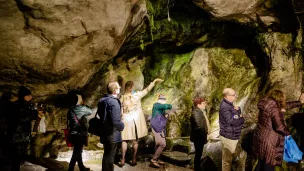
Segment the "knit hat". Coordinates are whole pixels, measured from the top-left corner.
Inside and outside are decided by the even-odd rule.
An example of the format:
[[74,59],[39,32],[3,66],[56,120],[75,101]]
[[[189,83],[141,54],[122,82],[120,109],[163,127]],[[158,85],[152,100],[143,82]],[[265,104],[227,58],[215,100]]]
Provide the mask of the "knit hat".
[[76,106],[77,105],[81,105],[83,100],[82,101],[82,96],[78,94],[76,94],[77,98],[78,98]]
[[27,88],[24,86],[20,86],[18,93],[18,97],[21,98],[25,97],[23,96],[31,95],[31,91]]
[[158,100],[166,100],[166,98],[164,94],[161,94],[158,96]]

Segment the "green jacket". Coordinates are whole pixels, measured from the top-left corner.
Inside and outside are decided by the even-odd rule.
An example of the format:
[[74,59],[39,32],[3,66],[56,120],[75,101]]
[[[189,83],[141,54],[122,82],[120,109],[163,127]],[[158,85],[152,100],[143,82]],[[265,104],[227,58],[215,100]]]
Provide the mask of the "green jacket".
[[154,103],[152,111],[152,118],[153,118],[157,115],[163,115],[165,114],[165,110],[172,109],[172,105],[170,104],[163,104],[156,102],[158,103]]

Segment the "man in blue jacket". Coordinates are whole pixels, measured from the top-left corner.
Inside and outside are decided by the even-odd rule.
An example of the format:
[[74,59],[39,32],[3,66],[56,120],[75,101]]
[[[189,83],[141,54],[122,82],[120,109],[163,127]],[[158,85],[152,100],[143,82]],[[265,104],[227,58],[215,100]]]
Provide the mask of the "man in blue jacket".
[[121,120],[121,105],[120,101],[117,97],[117,96],[120,92],[120,88],[121,88],[117,82],[110,82],[108,85],[107,90],[108,88],[108,94],[101,98],[98,104],[98,115],[101,121],[102,136],[101,134],[100,138],[100,142],[104,144],[104,151],[102,165],[102,171],[114,171],[114,158],[116,151],[116,150],[118,143],[122,141],[121,132],[124,128],[124,124]]
[[223,95],[224,97],[220,105],[219,115],[220,133],[220,138],[222,146],[222,171],[231,171],[231,167],[233,158],[233,155],[235,152],[236,147],[241,134],[242,127],[244,122],[244,119],[241,114],[241,110],[238,106],[234,106],[233,102],[237,99],[237,95],[235,91],[233,89],[229,88],[225,88],[223,91]]

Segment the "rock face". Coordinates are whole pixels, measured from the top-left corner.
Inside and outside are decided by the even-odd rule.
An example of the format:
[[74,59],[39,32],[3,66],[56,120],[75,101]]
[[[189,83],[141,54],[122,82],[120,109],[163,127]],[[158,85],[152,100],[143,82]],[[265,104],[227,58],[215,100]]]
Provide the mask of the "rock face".
[[84,86],[106,61],[116,55],[127,36],[141,24],[146,13],[146,6],[144,1],[121,1],[117,0],[111,1],[86,1],[80,0],[67,2],[63,1],[38,1],[26,0],[16,1],[11,0],[7,1],[0,1],[1,11],[0,41],[1,63],[1,81],[0,86],[4,87],[11,86],[15,87],[26,82],[27,86],[31,87],[35,94],[44,95],[48,95],[62,92],[66,92],[70,89],[80,88]]
[[[238,0],[193,0],[194,3],[201,8],[209,12],[216,20],[220,19],[221,20],[235,20],[242,23],[249,23],[255,25],[264,25],[268,26],[275,25],[284,25],[288,23],[288,19],[286,18],[288,14],[294,16],[294,12],[290,11],[290,7],[292,7],[292,1],[287,1],[285,2],[273,0],[255,0],[257,1],[245,0],[240,1]],[[293,20],[289,20],[289,23],[296,23],[295,18]]]
[[[246,126],[256,122],[258,111],[256,105],[259,99],[264,96],[270,90],[276,88],[281,89],[287,94],[287,100],[296,100],[302,91],[303,69],[303,3],[299,0],[288,1],[268,0],[263,1],[239,0],[195,0],[191,1],[183,0],[128,0],[96,1],[75,0],[69,2],[57,0],[46,1],[30,0],[6,1],[0,0],[0,93],[6,88],[16,90],[20,84],[30,87],[37,101],[42,101],[49,98],[45,103],[56,106],[46,115],[47,131],[58,131],[65,126],[67,109],[59,105],[65,101],[63,97],[59,96],[56,101],[49,97],[66,93],[70,90],[79,89],[88,105],[95,107],[100,97],[106,93],[106,86],[109,81],[118,81],[124,91],[124,84],[130,80],[134,81],[136,90],[141,90],[156,78],[163,78],[164,82],[157,85],[142,101],[143,109],[149,123],[153,103],[157,100],[158,94],[163,93],[167,95],[168,103],[172,104],[176,112],[170,115],[167,129],[168,137],[176,138],[189,136],[190,130],[190,118],[193,96],[205,96],[208,101],[208,116],[212,124],[212,142],[206,146],[214,146],[215,154],[220,153],[218,141],[218,111],[222,96],[222,90],[226,87],[230,87],[236,90],[239,96],[236,102],[242,109],[246,122]],[[34,153],[39,156],[43,147],[43,142]],[[210,157],[219,168],[220,159]],[[53,143],[62,144],[57,138]],[[52,138],[41,137],[47,139],[50,143]],[[149,136],[146,143],[153,139]],[[244,170],[244,160],[241,164]],[[245,156],[241,151],[240,155]]]

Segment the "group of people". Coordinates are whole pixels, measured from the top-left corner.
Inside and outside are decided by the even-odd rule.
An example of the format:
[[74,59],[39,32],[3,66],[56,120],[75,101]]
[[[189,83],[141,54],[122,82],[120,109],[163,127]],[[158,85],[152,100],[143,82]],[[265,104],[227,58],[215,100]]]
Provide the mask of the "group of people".
[[[275,166],[280,166],[283,160],[284,144],[285,136],[290,136],[290,132],[286,126],[284,119],[284,113],[289,109],[303,106],[304,100],[304,94],[302,93],[298,101],[286,102],[286,95],[280,90],[275,89],[269,92],[266,97],[260,99],[257,105],[259,110],[257,127],[253,136],[253,150],[258,162],[253,170],[258,171],[274,171]],[[240,138],[243,125],[245,120],[242,114],[240,107],[233,105],[238,96],[234,89],[228,88],[223,89],[223,99],[220,104],[219,114],[220,134],[220,139],[222,146],[222,171],[231,171],[232,164],[236,157],[235,154],[237,146]],[[197,133],[192,137],[203,137],[202,140],[193,140],[195,145],[196,150],[199,149],[198,153],[195,157],[195,167],[199,169],[199,160],[201,156],[202,142],[206,142],[206,138],[210,129],[203,124],[209,125],[205,122],[208,118],[204,117],[204,122],[199,122],[203,119],[197,117],[203,115],[205,103],[198,104],[203,100],[197,100],[193,102],[198,106],[193,109],[191,120],[194,129],[201,134]]]
[[[1,131],[1,146],[0,150],[1,156],[1,161],[0,170],[7,170],[18,171],[20,170],[20,166],[25,160],[31,138],[31,131],[32,133],[31,124],[33,120],[38,120],[44,116],[43,111],[39,111],[30,103],[32,99],[31,91],[27,88],[22,85],[19,89],[18,96],[11,92],[6,92],[2,95],[1,102]],[[6,163],[11,160],[10,164]]]
[[[118,145],[121,144],[121,158],[119,164],[120,168],[124,166],[126,162],[127,143],[132,141],[133,153],[130,165],[135,166],[137,162],[138,140],[148,134],[148,130],[146,121],[141,104],[141,99],[148,94],[157,83],[164,81],[160,79],[155,79],[150,85],[141,91],[134,91],[134,82],[128,81],[125,85],[125,92],[119,97],[121,86],[116,82],[110,82],[107,86],[107,94],[99,100],[98,104],[97,115],[100,120],[100,128],[103,132],[100,136],[100,141],[104,146],[104,152],[102,162],[102,171],[114,171],[114,158]],[[304,102],[304,94],[301,94],[299,101],[286,102],[286,96],[281,90],[272,90],[266,97],[261,99],[258,103],[259,113],[257,127],[254,133],[253,142],[253,149],[258,159],[258,161],[255,171],[274,171],[274,167],[282,164],[284,147],[284,137],[291,135],[284,121],[284,113],[289,109],[302,106]],[[1,103],[1,111],[8,122],[8,126],[5,133],[6,141],[0,143],[5,143],[9,146],[8,150],[13,161],[11,170],[16,171],[20,170],[20,165],[24,160],[31,137],[31,122],[44,116],[43,112],[33,108],[30,102],[32,98],[31,92],[28,88],[21,86],[19,90],[17,99],[14,95],[9,95],[6,99],[5,103]],[[243,125],[245,120],[239,107],[233,104],[238,97],[236,91],[230,88],[223,89],[223,98],[220,104],[219,115],[220,135],[220,139],[222,146],[222,171],[231,171],[233,161],[235,160],[235,152],[240,138]],[[76,163],[81,171],[87,171],[91,169],[85,167],[82,160],[82,153],[83,147],[87,144],[88,126],[89,128],[87,117],[92,114],[92,109],[85,105],[81,95],[75,94],[71,100],[71,106],[67,115],[69,131],[69,139],[72,143],[74,147],[72,157],[69,164],[69,171],[73,171]],[[206,144],[210,135],[211,130],[206,108],[208,104],[206,99],[202,97],[194,97],[192,112],[190,119],[191,127],[190,141],[194,142],[195,149],[194,170],[197,171],[201,170],[201,160],[204,144]],[[172,105],[167,103],[165,95],[161,94],[158,98],[157,102],[153,104],[152,114],[150,122],[155,139],[155,153],[150,161],[152,166],[159,168],[165,163],[159,159],[162,152],[166,146],[166,125],[170,109],[172,109]],[[3,148],[0,152],[3,153]]]
[[[107,94],[99,100],[98,104],[97,115],[100,120],[100,128],[102,131],[102,135],[100,135],[100,141],[104,147],[104,151],[102,163],[102,171],[114,171],[114,159],[118,145],[121,143],[121,158],[119,164],[122,168],[126,163],[125,159],[127,148],[127,143],[132,141],[133,151],[133,156],[130,165],[135,166],[137,163],[138,140],[143,137],[148,135],[148,130],[146,121],[141,104],[141,99],[149,93],[155,85],[156,83],[164,81],[157,78],[147,87],[141,91],[134,91],[134,82],[128,81],[125,85],[125,92],[119,97],[121,86],[116,82],[110,82],[107,86]],[[73,154],[69,166],[69,171],[73,171],[77,161],[80,171],[90,170],[83,165],[81,155],[83,147],[86,142],[85,138],[88,133],[88,124],[85,118],[92,114],[92,110],[83,104],[82,96],[78,95],[74,102],[69,111],[68,115],[70,134],[69,138],[74,146]],[[155,137],[155,153],[150,163],[155,167],[159,167],[165,163],[158,159],[166,145],[165,136],[166,124],[168,116],[168,110],[172,108],[172,104],[166,104],[166,99],[165,95],[159,95],[158,100],[153,106],[151,122],[152,130]]]

